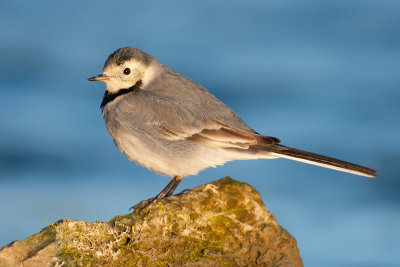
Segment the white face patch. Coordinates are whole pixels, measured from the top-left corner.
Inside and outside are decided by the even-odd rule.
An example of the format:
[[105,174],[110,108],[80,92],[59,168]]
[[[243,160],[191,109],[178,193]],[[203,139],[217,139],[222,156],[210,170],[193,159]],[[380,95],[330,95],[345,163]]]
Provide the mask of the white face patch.
[[147,66],[136,60],[132,59],[120,65],[115,65],[115,64],[108,66],[103,70],[103,74],[112,78],[104,81],[105,82],[106,90],[111,93],[119,92],[119,90],[129,88],[136,84],[138,81],[142,81],[142,87],[144,88],[156,77],[160,74],[161,68],[162,65],[157,61],[155,59],[151,64]]
[[138,81],[143,80],[144,75],[146,72],[146,67],[142,63],[135,60],[131,60],[119,65],[115,65],[115,64],[108,66],[103,70],[103,74],[112,78],[104,81],[105,82],[106,90],[111,93],[119,92],[119,90],[129,88],[136,84]]

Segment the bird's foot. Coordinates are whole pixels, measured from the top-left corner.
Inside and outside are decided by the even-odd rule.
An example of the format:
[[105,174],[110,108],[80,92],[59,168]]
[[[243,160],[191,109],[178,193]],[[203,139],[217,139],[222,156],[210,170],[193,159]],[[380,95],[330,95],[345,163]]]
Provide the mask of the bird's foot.
[[129,210],[133,209],[136,210],[134,211],[139,210],[140,213],[145,210],[148,206],[163,199],[164,199],[169,202],[177,205],[180,207],[182,206],[178,203],[167,198],[171,196],[176,188],[182,179],[183,178],[179,176],[175,176],[170,182],[156,197],[145,200],[131,207]]
[[154,197],[146,200],[144,200],[133,206],[128,209],[130,210],[143,210],[149,206],[151,204],[157,202],[157,197]]
[[191,191],[191,189],[185,189],[183,190],[179,193],[174,196],[179,196],[187,193]]
[[174,204],[182,208],[182,206],[177,202],[165,196],[163,197],[155,197],[145,200],[144,200],[137,204],[131,207],[129,210],[138,210],[140,214],[141,213],[152,204],[156,203],[162,200],[164,200],[172,204]]

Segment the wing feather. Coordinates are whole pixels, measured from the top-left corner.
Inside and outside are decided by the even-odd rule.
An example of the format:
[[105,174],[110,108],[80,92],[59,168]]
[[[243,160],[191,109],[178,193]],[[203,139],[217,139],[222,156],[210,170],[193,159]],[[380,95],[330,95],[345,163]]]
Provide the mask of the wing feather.
[[166,126],[160,126],[160,132],[166,139],[173,140],[187,140],[200,145],[217,148],[238,148],[247,149],[251,146],[258,145],[272,145],[281,142],[277,138],[262,135],[248,131],[236,128],[214,120],[209,122],[204,122],[202,126],[196,128],[192,127],[189,129],[172,129]]

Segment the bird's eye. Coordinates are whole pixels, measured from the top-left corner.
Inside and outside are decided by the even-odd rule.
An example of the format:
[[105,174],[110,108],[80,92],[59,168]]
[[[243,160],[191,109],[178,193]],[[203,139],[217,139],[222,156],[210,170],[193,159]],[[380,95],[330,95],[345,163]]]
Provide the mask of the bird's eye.
[[125,68],[123,72],[125,75],[129,75],[131,72],[130,68]]

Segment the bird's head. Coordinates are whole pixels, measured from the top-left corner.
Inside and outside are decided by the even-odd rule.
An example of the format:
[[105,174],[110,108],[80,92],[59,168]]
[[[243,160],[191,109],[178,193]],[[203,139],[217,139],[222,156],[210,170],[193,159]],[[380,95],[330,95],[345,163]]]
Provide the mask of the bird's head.
[[125,47],[117,50],[109,56],[104,66],[103,71],[100,75],[95,76],[88,79],[90,81],[104,81],[107,92],[114,93],[122,89],[130,88],[139,82],[144,86],[148,84],[156,75],[159,69],[160,63],[149,54],[146,53],[137,48],[131,47]]

